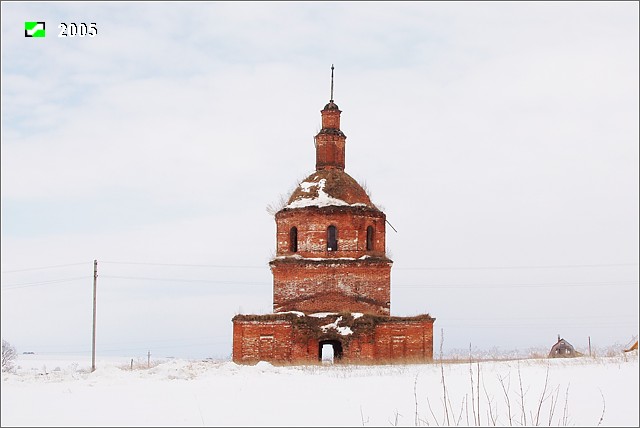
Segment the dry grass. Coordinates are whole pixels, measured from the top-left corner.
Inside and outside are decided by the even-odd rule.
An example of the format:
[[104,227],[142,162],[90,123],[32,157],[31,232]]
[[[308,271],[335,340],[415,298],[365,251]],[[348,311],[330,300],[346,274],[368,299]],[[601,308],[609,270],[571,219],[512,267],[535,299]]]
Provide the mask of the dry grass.
[[119,368],[123,370],[147,370],[155,367],[167,361],[163,360],[149,360],[146,358],[138,358],[134,359],[132,358],[128,364],[124,364],[117,366]]

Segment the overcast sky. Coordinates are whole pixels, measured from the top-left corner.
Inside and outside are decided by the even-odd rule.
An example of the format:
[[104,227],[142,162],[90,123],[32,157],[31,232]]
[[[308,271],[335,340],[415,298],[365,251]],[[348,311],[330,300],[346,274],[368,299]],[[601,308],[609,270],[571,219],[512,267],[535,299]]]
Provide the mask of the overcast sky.
[[[404,316],[428,313],[435,317],[434,352],[474,348],[508,350],[553,346],[559,334],[578,348],[626,343],[638,333],[639,141],[639,6],[637,2],[139,2],[2,2],[2,133],[1,174],[2,210],[2,336],[22,352],[91,353],[93,260],[98,260],[97,353],[130,356],[226,357],[230,355],[233,315],[272,312],[272,276],[267,265],[275,252],[275,221],[267,211],[316,168],[313,138],[320,128],[320,111],[330,98],[330,66],[335,65],[334,99],[342,111],[341,130],[347,135],[346,172],[365,185],[395,230],[387,228],[388,255],[393,259],[391,314]],[[97,37],[58,37],[60,23],[96,23]],[[24,21],[46,21],[46,38],[25,38]]]

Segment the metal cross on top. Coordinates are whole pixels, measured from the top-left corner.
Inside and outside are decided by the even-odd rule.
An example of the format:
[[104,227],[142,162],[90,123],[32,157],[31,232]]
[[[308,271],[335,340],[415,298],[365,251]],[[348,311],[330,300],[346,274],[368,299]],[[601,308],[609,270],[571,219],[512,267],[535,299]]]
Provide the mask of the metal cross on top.
[[334,66],[332,63],[331,70],[331,93],[330,102],[333,102],[333,91],[334,85],[333,81],[334,77]]

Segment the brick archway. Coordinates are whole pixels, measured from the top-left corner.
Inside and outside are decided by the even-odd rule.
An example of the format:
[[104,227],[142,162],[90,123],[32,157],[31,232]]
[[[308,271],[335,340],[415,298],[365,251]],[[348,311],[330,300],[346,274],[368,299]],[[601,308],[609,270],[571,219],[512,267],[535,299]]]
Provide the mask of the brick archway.
[[324,345],[331,345],[333,349],[333,363],[341,360],[343,356],[343,348],[342,343],[338,340],[321,340],[317,343],[319,344],[318,349],[318,360],[322,362],[322,353]]

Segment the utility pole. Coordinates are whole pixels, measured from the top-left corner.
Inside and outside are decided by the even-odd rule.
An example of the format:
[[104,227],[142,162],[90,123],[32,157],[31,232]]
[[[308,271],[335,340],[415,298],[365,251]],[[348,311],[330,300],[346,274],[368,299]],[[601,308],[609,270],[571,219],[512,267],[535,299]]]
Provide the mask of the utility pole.
[[94,265],[93,288],[93,320],[92,343],[92,365],[91,372],[94,372],[96,368],[95,360],[96,340],[96,300],[97,278],[97,260],[94,260]]
[[150,349],[148,352],[148,368],[150,368]]

